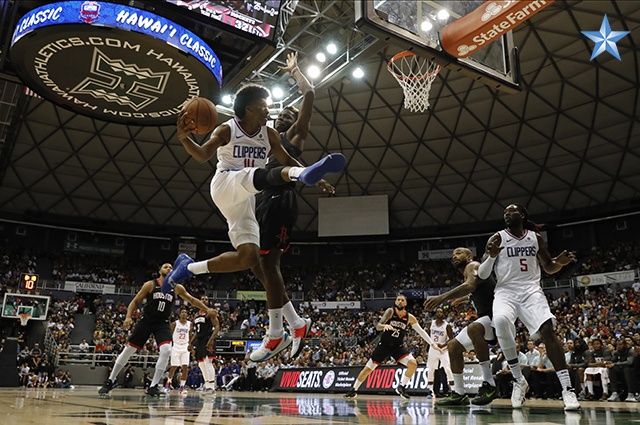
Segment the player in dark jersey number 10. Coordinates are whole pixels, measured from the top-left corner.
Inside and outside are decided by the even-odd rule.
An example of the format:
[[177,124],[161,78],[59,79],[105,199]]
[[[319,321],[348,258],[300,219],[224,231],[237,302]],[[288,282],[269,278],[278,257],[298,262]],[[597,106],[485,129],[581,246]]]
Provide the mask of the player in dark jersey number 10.
[[123,326],[125,330],[130,328],[133,314],[140,304],[146,299],[146,303],[143,309],[142,317],[133,330],[129,337],[129,342],[117,358],[108,379],[99,391],[99,395],[105,396],[113,389],[118,375],[127,363],[130,357],[146,343],[152,333],[159,348],[159,356],[151,384],[146,393],[151,396],[162,396],[166,394],[161,390],[157,386],[165,371],[170,357],[172,336],[169,318],[175,294],[196,307],[205,310],[209,309],[201,301],[195,298],[181,285],[176,285],[174,289],[166,294],[162,292],[161,286],[165,278],[172,270],[172,264],[164,263],[159,271],[159,278],[145,282],[128,306]]
[[415,317],[406,311],[407,300],[404,295],[397,295],[394,307],[387,309],[376,327],[377,331],[382,331],[379,344],[374,350],[369,360],[357,378],[352,389],[344,398],[351,399],[356,398],[358,390],[370,373],[389,357],[393,357],[397,363],[405,365],[406,368],[401,379],[401,383],[397,386],[396,391],[401,397],[407,400],[410,398],[406,391],[405,387],[417,369],[417,362],[411,353],[404,347],[403,342],[407,329],[410,325],[426,342],[437,350],[443,352],[421,326]]

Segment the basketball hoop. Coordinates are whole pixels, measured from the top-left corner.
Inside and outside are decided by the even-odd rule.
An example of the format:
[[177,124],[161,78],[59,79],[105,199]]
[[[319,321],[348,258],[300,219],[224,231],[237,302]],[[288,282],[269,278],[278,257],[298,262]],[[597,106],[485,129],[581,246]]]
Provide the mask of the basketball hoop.
[[424,112],[429,106],[429,95],[432,83],[442,68],[434,62],[428,59],[419,57],[409,51],[405,51],[397,54],[388,61],[388,70],[400,85],[403,90],[404,96],[404,107],[413,112]]
[[26,326],[29,320],[32,316],[30,313],[25,313],[27,312],[21,313],[23,312],[19,313],[19,317],[21,324],[21,326]]

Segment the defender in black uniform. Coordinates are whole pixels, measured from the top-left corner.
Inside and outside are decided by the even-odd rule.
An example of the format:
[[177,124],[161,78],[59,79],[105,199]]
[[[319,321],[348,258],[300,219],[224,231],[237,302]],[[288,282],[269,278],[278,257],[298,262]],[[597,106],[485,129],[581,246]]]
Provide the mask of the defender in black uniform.
[[[260,263],[252,269],[257,278],[261,281],[266,291],[270,322],[270,332],[260,347],[250,354],[251,360],[259,362],[269,359],[285,348],[288,344],[275,342],[283,332],[283,315],[289,325],[289,333],[292,337],[291,358],[295,358],[300,352],[303,346],[302,342],[310,330],[311,320],[300,318],[288,296],[280,268],[281,254],[289,249],[291,233],[298,216],[298,204],[294,181],[280,186],[269,188],[256,196],[256,215],[260,228]],[[276,120],[275,128],[280,134],[283,148],[294,158],[300,159],[309,130],[315,92],[312,86],[297,66],[297,52],[287,56],[287,66],[280,67],[281,70],[290,72],[296,80],[303,95],[300,110],[290,107],[283,109]],[[271,155],[266,165],[267,169],[277,168],[281,164]]]
[[163,391],[156,387],[163,375],[170,357],[172,336],[169,318],[176,294],[199,309],[208,310],[204,304],[189,294],[183,286],[178,284],[173,290],[164,295],[161,289],[162,283],[166,277],[172,270],[172,264],[164,263],[159,271],[159,278],[145,282],[142,287],[128,306],[123,328],[128,329],[132,323],[132,315],[145,298],[147,303],[144,305],[142,317],[133,330],[129,338],[129,343],[123,350],[116,360],[110,375],[108,379],[98,392],[102,396],[107,395],[114,386],[118,375],[127,363],[130,357],[146,343],[150,335],[153,334],[159,349],[159,355],[151,385],[146,391],[147,395],[154,396],[164,395]]
[[398,363],[406,366],[400,385],[396,388],[396,392],[403,398],[407,400],[410,398],[406,391],[405,386],[416,371],[417,363],[414,357],[403,345],[404,337],[409,326],[413,328],[427,343],[439,351],[443,352],[419,324],[414,316],[406,311],[407,300],[404,295],[398,295],[393,308],[388,308],[375,328],[382,332],[378,346],[374,350],[370,359],[358,376],[351,391],[343,397],[350,400],[357,396],[357,391],[371,372],[377,368],[382,362],[391,357]]
[[484,281],[478,278],[477,273],[480,263],[473,260],[473,254],[470,249],[460,247],[453,251],[451,262],[463,275],[464,281],[461,285],[441,295],[430,298],[424,302],[427,310],[434,310],[446,301],[453,300],[454,304],[471,301],[476,309],[478,318],[459,333],[455,338],[450,340],[447,346],[454,380],[454,388],[450,397],[437,401],[436,405],[442,406],[451,405],[469,405],[469,400],[464,391],[463,378],[464,359],[462,354],[466,351],[475,350],[483,373],[483,382],[476,397],[470,401],[475,405],[487,405],[498,396],[490,366],[488,342],[495,343],[496,339],[492,324],[492,309],[496,282],[492,275]]
[[[215,390],[215,383],[216,379],[213,361],[215,359],[214,348],[214,342],[220,328],[217,311],[212,309],[204,309],[199,311],[193,321],[195,330],[191,343],[195,348],[195,357],[202,372],[205,383],[204,389],[205,393],[213,393]],[[200,299],[205,306],[209,305],[208,297],[204,296]]]

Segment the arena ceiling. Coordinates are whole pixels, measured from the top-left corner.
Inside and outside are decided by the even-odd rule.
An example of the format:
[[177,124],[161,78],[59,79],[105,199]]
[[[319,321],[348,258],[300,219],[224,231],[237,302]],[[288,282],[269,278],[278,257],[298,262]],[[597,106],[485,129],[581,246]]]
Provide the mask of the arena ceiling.
[[[349,160],[345,173],[329,177],[339,196],[388,195],[391,234],[415,234],[415,228],[432,228],[447,232],[501,219],[504,206],[512,201],[527,204],[532,213],[548,220],[583,217],[599,212],[618,212],[636,209],[640,193],[640,51],[640,1],[558,1],[513,32],[521,54],[522,91],[518,94],[500,93],[451,70],[444,70],[432,86],[430,111],[416,114],[403,109],[403,93],[385,68],[389,58],[402,49],[374,39],[355,28],[353,1],[300,1],[284,38],[284,43],[249,78],[258,83],[288,82],[277,69],[289,50],[300,51],[300,62],[303,67],[329,38],[337,40],[350,59],[335,67],[333,76],[317,84],[312,126],[303,159],[308,164],[331,152],[343,152]],[[0,164],[0,215],[32,221],[62,220],[79,225],[111,226],[117,223],[160,229],[178,228],[200,235],[227,230],[225,221],[210,199],[208,186],[216,164],[197,164],[180,146],[173,127],[137,127],[103,122],[74,114],[47,101],[24,95],[21,85],[5,81],[0,102],[3,154]],[[606,53],[590,61],[593,44],[580,31],[599,29],[606,12],[614,30],[632,31],[617,43],[621,61]],[[301,186],[298,230],[312,236],[317,230],[319,191]],[[351,77],[352,64],[363,66],[366,76],[359,81]]]

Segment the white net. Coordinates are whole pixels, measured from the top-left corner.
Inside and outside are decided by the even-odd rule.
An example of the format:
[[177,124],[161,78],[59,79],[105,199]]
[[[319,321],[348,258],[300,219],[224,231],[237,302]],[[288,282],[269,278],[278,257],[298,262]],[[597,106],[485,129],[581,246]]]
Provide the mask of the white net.
[[21,326],[26,326],[29,320],[32,316],[31,314],[27,313],[21,313],[20,312],[19,317],[21,324]]
[[423,112],[430,106],[429,97],[431,86],[436,76],[440,71],[441,67],[429,59],[419,57],[410,51],[406,51],[397,54],[388,61],[388,71],[391,73],[402,88],[404,95],[404,107],[413,112]]

